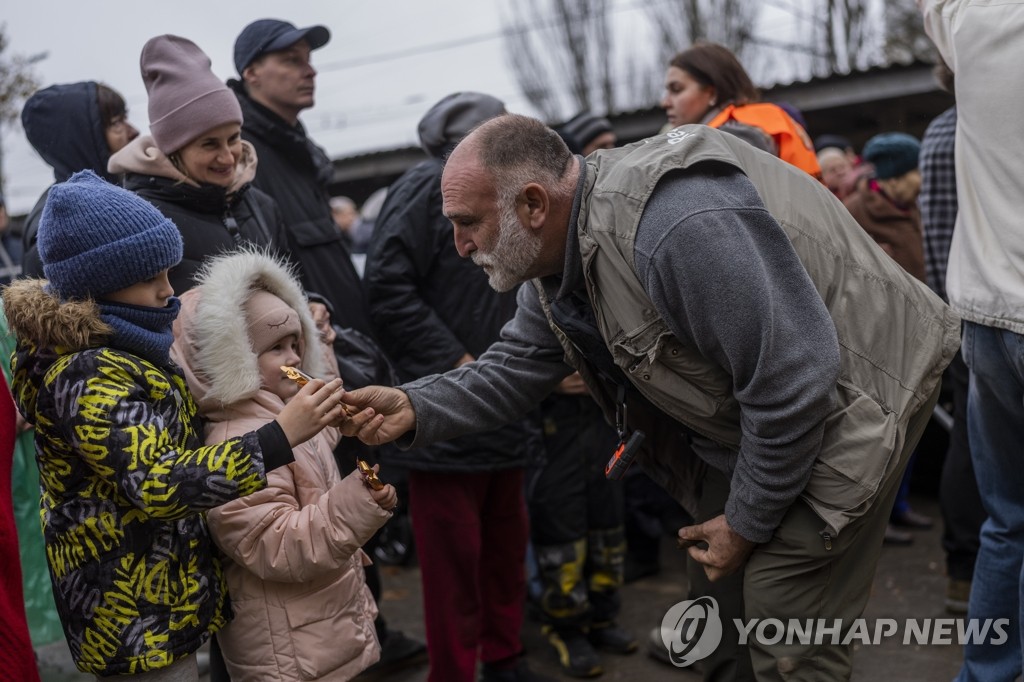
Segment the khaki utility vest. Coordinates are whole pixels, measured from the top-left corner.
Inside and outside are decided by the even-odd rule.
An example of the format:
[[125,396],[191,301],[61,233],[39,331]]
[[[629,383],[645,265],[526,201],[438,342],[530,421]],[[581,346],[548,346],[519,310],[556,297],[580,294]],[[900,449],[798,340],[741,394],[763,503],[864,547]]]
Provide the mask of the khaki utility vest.
[[[740,407],[733,395],[731,376],[678,340],[657,313],[635,274],[633,249],[638,222],[655,187],[665,173],[710,160],[735,166],[751,180],[771,215],[782,226],[825,304],[836,327],[841,359],[837,406],[826,421],[822,447],[802,496],[826,523],[823,532],[834,534],[867,511],[884,480],[897,470],[909,420],[930,397],[959,346],[960,318],[925,286],[907,274],[873,242],[829,191],[802,171],[726,133],[699,125],[688,125],[619,149],[600,151],[587,158],[586,179],[577,226],[586,285],[600,332],[617,364],[644,397],[671,418],[723,446],[738,451],[741,445]],[[607,410],[609,403],[576,348],[552,322],[570,363],[579,369]],[[663,463],[662,473],[687,471],[680,463]],[[677,483],[660,480],[679,499],[684,496]],[[550,310],[542,289],[537,286],[550,321]]]

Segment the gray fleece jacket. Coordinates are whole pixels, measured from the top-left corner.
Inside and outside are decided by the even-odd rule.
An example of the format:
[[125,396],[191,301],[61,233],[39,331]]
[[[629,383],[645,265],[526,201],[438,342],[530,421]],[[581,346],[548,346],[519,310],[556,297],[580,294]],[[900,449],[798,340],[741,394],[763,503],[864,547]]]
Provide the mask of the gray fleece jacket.
[[[738,452],[696,435],[692,444],[700,457],[732,478],[734,489],[727,517],[732,528],[753,541],[765,541],[806,484],[821,441],[824,417],[832,408],[839,361],[834,327],[820,298],[784,234],[765,209],[750,181],[739,171],[705,165],[671,175],[660,183],[638,223],[634,265],[647,294],[678,339],[699,349],[734,377],[737,391],[757,392],[759,409],[747,412],[746,432],[771,432],[773,441],[787,444],[782,452],[767,440],[754,446],[759,451],[738,461]],[[520,288],[517,315],[503,328],[502,339],[476,362],[444,375],[428,377],[404,386],[417,412],[417,429],[410,442],[417,445],[500,424],[532,408],[569,372],[561,345],[548,323],[535,287]],[[569,230],[564,275],[541,282],[552,302],[584,290],[581,262],[575,230]],[[585,179],[583,164],[571,225],[575,225]],[[794,409],[787,396],[802,395],[801,409]],[[740,275],[749,280],[740,287],[729,281]],[[772,329],[771,344],[766,344],[765,329]],[[787,373],[775,371],[778,366],[795,370]],[[744,291],[748,298],[737,299],[736,291]]]

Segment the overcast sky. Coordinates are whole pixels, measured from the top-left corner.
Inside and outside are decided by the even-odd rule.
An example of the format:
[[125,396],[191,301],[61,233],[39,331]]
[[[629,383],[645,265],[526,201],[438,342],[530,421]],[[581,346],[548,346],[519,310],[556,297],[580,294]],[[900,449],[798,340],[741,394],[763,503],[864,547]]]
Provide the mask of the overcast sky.
[[[43,85],[88,80],[105,82],[127,98],[130,119],[141,130],[147,130],[146,95],[137,64],[141,48],[150,37],[165,33],[179,34],[196,42],[211,58],[214,72],[224,79],[235,76],[232,58],[233,40],[244,26],[258,18],[282,18],[302,27],[319,23],[331,29],[332,41],[314,53],[314,66],[318,68],[316,106],[301,116],[312,137],[334,157],[417,144],[415,123],[436,100],[456,90],[479,90],[502,98],[513,112],[534,113],[523,100],[505,62],[498,15],[494,0],[421,0],[294,2],[259,0],[175,0],[171,2],[8,0],[2,13],[10,43],[7,55],[48,53],[34,68]],[[51,169],[34,153],[18,124],[4,128],[3,143],[6,199],[12,214],[26,213],[53,178]]]
[[[331,30],[331,41],[312,55],[318,71],[316,105],[301,116],[312,138],[334,158],[418,144],[415,125],[430,105],[451,92],[473,89],[502,98],[510,111],[536,115],[519,90],[505,57],[497,0],[332,0],[288,2],[264,0],[187,0],[120,2],[109,0],[5,0],[2,17],[10,44],[5,56],[46,54],[34,67],[42,86],[97,79],[119,91],[128,102],[130,120],[144,133],[148,128],[147,99],[138,64],[141,48],[150,37],[170,32],[194,40],[211,58],[214,73],[223,79],[236,77],[232,57],[234,39],[245,25],[259,18],[281,18],[302,27],[321,23]],[[19,123],[2,128],[4,195],[11,214],[25,214],[53,179],[52,171],[26,142]],[[652,43],[641,34],[641,7],[656,0],[611,0],[616,32],[627,35],[623,49],[636,50]],[[763,6],[761,30],[774,37],[787,29],[793,18],[772,18],[770,5]]]

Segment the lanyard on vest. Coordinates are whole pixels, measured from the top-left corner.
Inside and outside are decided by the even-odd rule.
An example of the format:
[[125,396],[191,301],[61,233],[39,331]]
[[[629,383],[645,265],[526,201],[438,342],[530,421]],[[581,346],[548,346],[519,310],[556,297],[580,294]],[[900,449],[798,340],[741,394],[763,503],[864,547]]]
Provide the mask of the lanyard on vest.
[[627,410],[625,384],[619,384],[616,397],[615,414],[615,426],[619,439],[619,443],[611,458],[606,465],[605,470],[606,477],[612,480],[620,480],[634,460],[645,435],[643,431],[636,430],[626,439],[627,429]]
[[619,437],[619,444],[605,467],[605,476],[612,480],[620,480],[634,460],[645,435],[643,431],[635,431],[628,437],[626,392],[629,382],[620,368],[616,366],[592,318],[593,314],[588,301],[576,292],[570,296],[552,301],[550,307],[553,320],[592,368],[597,376],[616,389],[615,414],[616,429]]

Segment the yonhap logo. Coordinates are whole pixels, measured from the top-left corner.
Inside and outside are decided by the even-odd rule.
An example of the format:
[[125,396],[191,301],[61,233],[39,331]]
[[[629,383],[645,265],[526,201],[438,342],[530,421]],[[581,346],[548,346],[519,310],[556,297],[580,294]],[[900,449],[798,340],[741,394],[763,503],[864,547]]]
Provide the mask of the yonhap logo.
[[678,667],[686,667],[710,655],[721,642],[723,631],[718,605],[713,597],[703,596],[696,599],[680,602],[671,607],[664,616],[661,627],[662,640],[668,651],[671,662]]
[[[862,618],[846,621],[836,618],[751,618],[746,620],[731,619],[736,631],[729,630],[729,637],[738,634],[737,644],[744,646],[753,641],[765,648],[778,645],[806,647],[867,645],[879,645],[892,638],[906,646],[986,644],[998,646],[1014,640],[1009,635],[1010,619],[960,619],[944,618],[908,619],[901,624],[893,618],[883,618],[872,621]],[[668,652],[670,661],[677,667],[685,667],[707,657],[717,649],[725,633],[717,601],[708,595],[680,602],[671,607],[663,618],[660,630],[661,639]]]

